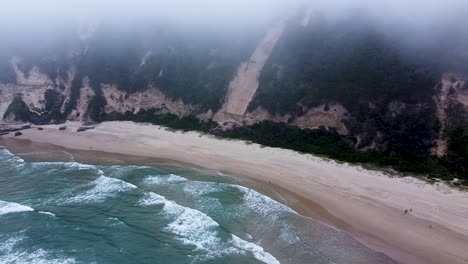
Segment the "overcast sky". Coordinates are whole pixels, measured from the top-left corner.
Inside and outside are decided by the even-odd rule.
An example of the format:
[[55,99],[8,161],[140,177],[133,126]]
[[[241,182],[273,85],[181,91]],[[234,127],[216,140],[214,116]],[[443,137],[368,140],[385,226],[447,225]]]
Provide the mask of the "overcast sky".
[[468,0],[10,0],[0,0],[0,33],[8,32],[10,36],[17,35],[38,34],[44,30],[52,30],[59,28],[67,30],[68,23],[82,19],[95,19],[99,21],[119,22],[125,24],[133,20],[143,23],[153,20],[171,23],[185,23],[189,25],[208,25],[222,28],[229,25],[236,25],[247,30],[257,23],[263,23],[293,10],[303,10],[306,5],[321,13],[325,14],[329,17],[338,19],[346,16],[350,10],[369,13],[375,23],[388,29],[412,31],[430,36],[433,30],[450,30],[455,28],[468,30]]
[[468,16],[468,0],[308,0],[179,0],[17,0],[11,1],[3,0],[0,5],[0,14],[3,20],[7,19],[11,21],[23,22],[37,20],[36,22],[44,22],[58,18],[79,16],[98,15],[105,19],[109,17],[169,16],[179,19],[189,19],[196,18],[202,20],[209,18],[216,19],[236,20],[251,19],[255,17],[267,16],[279,11],[296,7],[298,2],[306,3],[329,14],[340,15],[347,10],[359,8],[366,10],[377,16],[383,16],[381,20],[390,19],[399,19],[416,23],[428,23],[432,21],[440,21],[453,19],[453,17]]

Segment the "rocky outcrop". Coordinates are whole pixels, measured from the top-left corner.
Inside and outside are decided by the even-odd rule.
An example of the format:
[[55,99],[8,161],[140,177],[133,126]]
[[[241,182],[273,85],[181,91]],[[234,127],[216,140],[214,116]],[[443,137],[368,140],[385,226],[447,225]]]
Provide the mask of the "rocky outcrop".
[[91,87],[90,84],[89,78],[85,77],[82,81],[82,84],[80,88],[80,96],[77,102],[76,107],[67,118],[70,120],[87,121],[87,113],[89,104],[91,100],[95,95],[95,93]]
[[316,129],[320,127],[331,128],[336,129],[339,134],[344,135],[348,135],[348,130],[346,126],[343,121],[349,116],[348,112],[341,104],[335,103],[330,103],[317,106],[306,110],[305,114],[294,119],[291,123],[303,129]]
[[117,89],[116,85],[107,84],[103,84],[102,87],[103,94],[107,102],[105,109],[105,113],[113,113],[111,112],[124,113],[128,111],[136,113],[141,109],[149,109],[153,108],[164,109],[168,112],[181,116],[186,116],[192,114],[197,114],[198,110],[198,107],[192,105],[186,104],[181,100],[174,100],[168,97],[158,89],[154,87],[149,87],[147,90],[130,94],[124,91]]

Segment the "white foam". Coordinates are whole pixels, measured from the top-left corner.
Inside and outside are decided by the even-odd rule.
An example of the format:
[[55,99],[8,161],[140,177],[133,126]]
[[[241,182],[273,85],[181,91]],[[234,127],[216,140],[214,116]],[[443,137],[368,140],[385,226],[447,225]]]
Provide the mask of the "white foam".
[[28,206],[22,205],[17,203],[2,201],[0,199],[0,215],[11,213],[22,212],[30,211],[34,211],[34,209]]
[[24,162],[24,160],[15,155],[6,149],[4,148],[0,148],[0,154],[7,156],[8,158],[16,162],[17,163],[23,164]]
[[244,195],[244,205],[252,211],[261,214],[262,216],[266,216],[276,212],[287,212],[297,214],[294,210],[272,199],[271,198],[256,191],[239,185],[222,183],[212,182],[193,181],[189,184],[185,185],[183,189],[185,193],[194,197],[195,198],[199,198],[199,197],[207,194],[221,191],[227,188],[236,188],[241,191]]
[[67,163],[63,163],[68,167],[73,168],[75,168],[79,170],[98,169],[93,165],[84,164],[76,162],[65,162]]
[[256,259],[265,263],[272,264],[280,264],[280,262],[270,254],[264,251],[262,247],[250,242],[245,241],[234,235],[232,235],[232,239],[236,247],[239,247],[245,250],[247,250],[253,253],[253,254]]
[[301,240],[299,236],[297,234],[294,228],[294,226],[287,224],[282,224],[281,228],[280,229],[280,235],[277,237],[282,241],[280,242],[285,243],[288,245],[293,245],[300,242]]
[[50,257],[50,252],[43,249],[39,249],[32,252],[28,252],[20,250],[15,250],[19,243],[23,241],[27,237],[21,232],[15,236],[10,238],[0,244],[0,263],[16,263],[21,264],[25,263],[40,264],[67,264],[76,263],[75,259],[63,257],[54,259]]
[[31,253],[27,252],[16,251],[14,252],[9,252],[0,257],[0,263],[16,263],[21,264],[25,263],[38,264],[69,264],[76,263],[76,260],[73,258],[69,258],[65,257],[53,259],[50,258],[50,252],[42,249],[39,249]]
[[193,181],[189,184],[185,185],[183,189],[185,193],[197,197],[211,193],[216,192],[218,192],[224,188],[222,187],[228,186],[220,183],[208,182],[197,181]]
[[[22,234],[19,234],[19,235],[12,237],[7,240],[0,243],[0,255],[4,255],[12,251],[15,246],[25,238],[26,237]],[[1,261],[1,257],[0,259]]]
[[76,162],[32,162],[31,164],[38,166],[54,166],[61,165],[67,168],[74,169],[83,170],[96,169],[98,168],[94,165],[84,164]]
[[176,218],[163,229],[175,235],[178,240],[185,244],[195,246],[196,249],[205,252],[207,257],[211,258],[224,255],[237,254],[246,254],[250,252],[256,259],[266,263],[279,263],[272,255],[264,251],[263,248],[250,242],[245,241],[236,236],[231,234],[231,239],[224,241],[217,235],[220,229],[218,223],[210,217],[202,212],[197,210],[179,205],[176,202],[168,200],[162,196],[152,192],[147,194],[141,199],[140,204],[146,206],[163,204],[163,210],[170,216]]
[[185,178],[177,175],[171,174],[168,175],[165,175],[149,176],[145,178],[143,182],[144,184],[153,185],[167,184],[178,183],[183,182],[189,180]]
[[51,216],[56,217],[56,215],[50,212],[40,211],[38,211],[38,213],[47,215]]
[[237,185],[233,185],[244,193],[244,204],[251,210],[264,216],[266,216],[276,212],[287,212],[297,214],[294,210],[276,201],[269,197],[251,189],[241,186]]
[[74,203],[79,202],[99,202],[105,200],[106,198],[114,196],[119,193],[128,191],[132,189],[136,189],[137,186],[119,179],[107,177],[102,175],[90,183],[95,186],[89,190],[79,194],[67,200],[66,202],[70,202]]
[[145,194],[145,196],[140,200],[140,204],[147,206],[162,204],[169,202],[166,198],[153,192],[152,192]]

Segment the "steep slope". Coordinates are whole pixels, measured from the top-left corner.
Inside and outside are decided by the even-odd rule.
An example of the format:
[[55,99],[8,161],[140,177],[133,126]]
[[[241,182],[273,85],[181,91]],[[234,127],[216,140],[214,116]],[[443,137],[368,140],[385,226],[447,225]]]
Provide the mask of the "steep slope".
[[280,21],[272,27],[258,45],[248,61],[242,63],[237,70],[236,77],[229,83],[229,87],[226,95],[224,104],[215,117],[215,120],[219,122],[223,122],[230,118],[239,119],[244,115],[259,85],[258,78],[262,71],[264,66],[271,55],[276,44],[281,37],[285,28],[285,21]]
[[461,41],[456,45],[435,50],[407,48],[396,41],[401,37],[370,26],[368,21],[353,18],[340,21],[330,21],[307,8],[296,13],[288,14],[246,31],[242,28],[210,29],[157,24],[135,27],[131,24],[117,28],[105,23],[81,27],[64,43],[58,43],[35,50],[0,50],[0,116],[8,122],[59,123],[69,120],[78,120],[86,123],[110,120],[130,120],[160,124],[187,130],[197,129],[230,137],[247,139],[267,145],[290,148],[300,151],[325,155],[345,161],[366,162],[388,166],[404,171],[427,173],[440,177],[465,177],[468,166],[468,103],[466,57],[453,52],[465,44]]

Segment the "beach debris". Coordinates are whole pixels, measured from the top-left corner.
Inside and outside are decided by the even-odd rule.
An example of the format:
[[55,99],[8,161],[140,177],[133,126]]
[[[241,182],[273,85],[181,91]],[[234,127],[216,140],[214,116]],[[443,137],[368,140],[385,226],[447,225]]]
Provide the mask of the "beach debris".
[[19,132],[15,132],[14,136],[16,137],[19,136],[20,136],[24,133],[17,131]]
[[77,132],[81,132],[93,129],[96,127],[93,126],[81,126],[83,127],[79,127],[77,130]]
[[59,128],[60,131],[66,130],[67,127],[66,126],[62,126],[60,127]]

